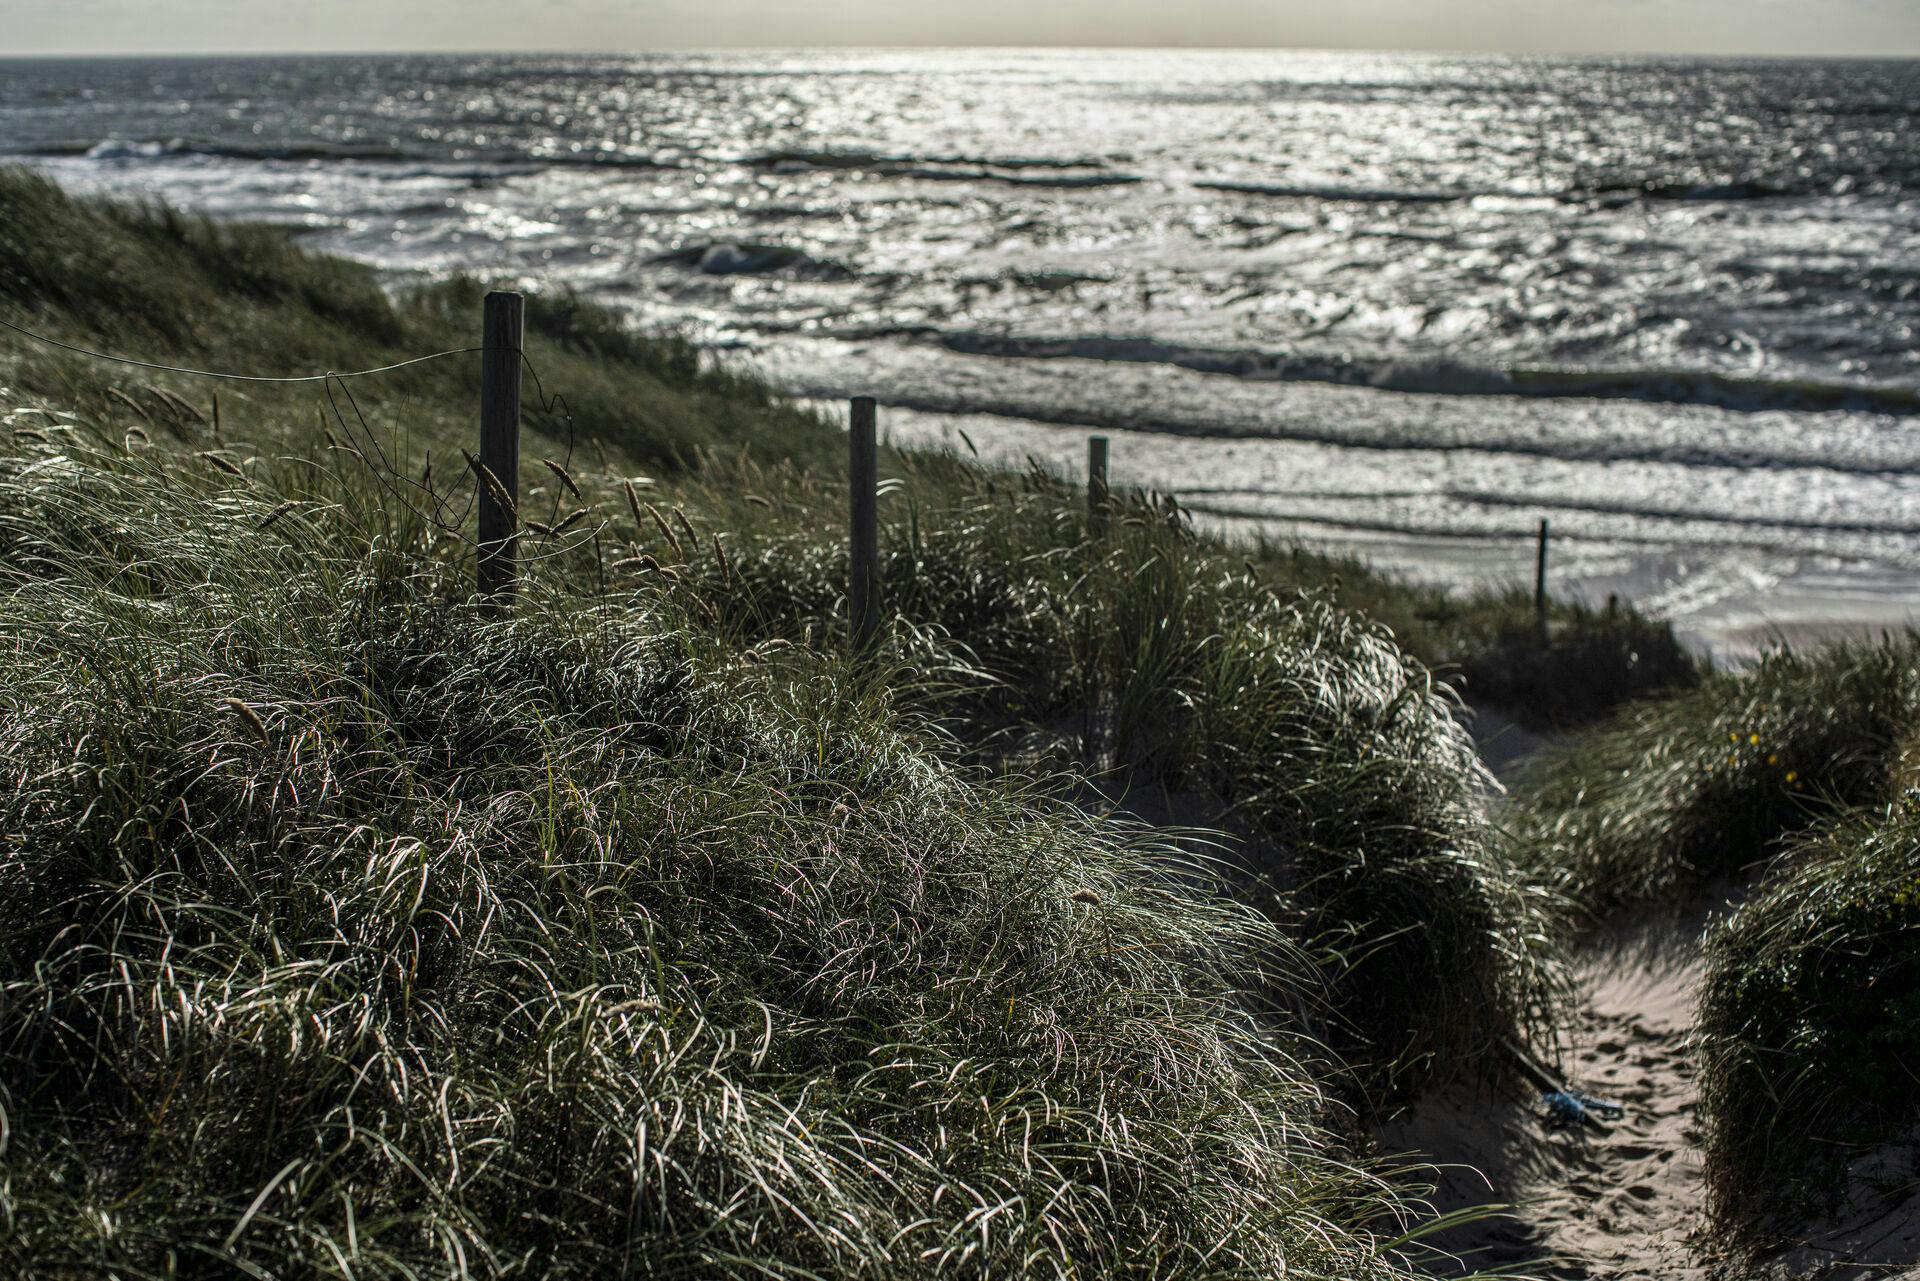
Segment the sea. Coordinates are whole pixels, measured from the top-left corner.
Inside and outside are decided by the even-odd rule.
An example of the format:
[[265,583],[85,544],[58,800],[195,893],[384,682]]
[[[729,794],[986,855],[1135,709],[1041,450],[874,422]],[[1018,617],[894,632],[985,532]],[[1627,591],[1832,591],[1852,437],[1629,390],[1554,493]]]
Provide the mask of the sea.
[[35,166],[76,192],[157,198],[216,217],[288,224],[315,247],[374,263],[395,284],[457,271],[582,292],[830,406],[858,393],[878,397],[888,437],[1074,473],[1093,433],[1111,437],[1114,483],[1171,491],[1208,526],[1354,553],[1396,573],[1464,588],[1528,583],[1540,520],[1549,521],[1551,587],[1598,604],[1617,594],[1668,620],[1701,649],[1736,660],[1770,639],[1904,624],[1920,592],[1920,62],[1713,61],[1297,52],[840,51],[0,61],[0,163]]

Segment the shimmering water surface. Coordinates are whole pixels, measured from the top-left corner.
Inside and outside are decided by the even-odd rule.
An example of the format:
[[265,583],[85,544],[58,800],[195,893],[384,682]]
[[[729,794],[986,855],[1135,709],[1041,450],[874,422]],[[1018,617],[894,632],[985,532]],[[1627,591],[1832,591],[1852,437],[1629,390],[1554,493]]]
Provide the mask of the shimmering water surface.
[[881,396],[893,434],[1072,464],[1090,428],[1113,434],[1116,479],[1173,488],[1215,521],[1359,549],[1382,563],[1453,582],[1517,580],[1532,560],[1525,534],[1551,516],[1561,582],[1595,596],[1624,589],[1710,643],[1736,647],[1760,624],[1905,619],[1920,576],[1920,63],[1554,60],[1334,54],[977,51],[484,58],[134,60],[0,63],[0,150],[85,191],[150,193],[211,214],[297,223],[316,243],[404,273],[468,269],[573,285],[754,363],[799,394]]

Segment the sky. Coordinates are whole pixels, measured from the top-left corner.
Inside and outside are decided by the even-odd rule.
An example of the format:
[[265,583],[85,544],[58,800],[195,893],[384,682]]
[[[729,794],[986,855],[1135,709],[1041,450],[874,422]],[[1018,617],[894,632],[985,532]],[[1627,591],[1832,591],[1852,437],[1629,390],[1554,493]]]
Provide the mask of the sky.
[[1920,0],[0,0],[0,55],[58,53],[557,50],[595,52],[714,47],[1025,45],[1215,46],[1657,53],[1920,56]]

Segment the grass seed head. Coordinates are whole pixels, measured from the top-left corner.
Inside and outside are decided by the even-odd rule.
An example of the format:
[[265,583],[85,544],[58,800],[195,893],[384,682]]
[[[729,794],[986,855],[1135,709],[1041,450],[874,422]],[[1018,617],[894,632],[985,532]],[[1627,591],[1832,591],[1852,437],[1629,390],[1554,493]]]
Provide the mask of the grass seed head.
[[578,485],[565,467],[551,459],[543,457],[541,462],[564,486],[573,497],[579,500],[582,496]]
[[673,549],[678,559],[686,560],[685,551],[678,536],[658,509],[652,503],[646,503],[645,507],[653,522],[659,531]]
[[234,716],[257,742],[264,744],[268,742],[268,733],[264,722],[255,710],[243,700],[231,696],[221,699],[222,706]]

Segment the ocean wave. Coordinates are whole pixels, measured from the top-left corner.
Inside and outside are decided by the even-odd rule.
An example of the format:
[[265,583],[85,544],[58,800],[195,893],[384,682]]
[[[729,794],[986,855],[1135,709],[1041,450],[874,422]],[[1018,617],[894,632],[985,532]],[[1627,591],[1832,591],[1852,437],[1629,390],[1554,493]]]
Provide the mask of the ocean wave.
[[497,177],[510,172],[528,173],[554,167],[577,167],[656,170],[683,167],[680,161],[644,155],[608,152],[548,153],[507,150],[475,152],[458,149],[431,151],[387,144],[305,143],[254,144],[181,138],[163,140],[108,138],[95,141],[54,142],[29,147],[15,154],[46,158],[81,158],[97,160],[146,160],[188,157],[206,157],[251,162],[315,162],[416,165],[418,173],[435,176]]
[[[1428,519],[1369,516],[1307,511],[1277,511],[1266,507],[1181,499],[1181,505],[1194,514],[1267,526],[1278,524],[1460,543],[1532,542],[1537,528],[1532,522],[1501,528],[1459,525],[1456,518],[1438,516]],[[1701,523],[1724,526],[1729,532],[1694,538],[1691,546],[1778,553],[1781,538],[1737,531],[1741,527],[1701,517]],[[1563,529],[1556,535],[1618,546],[1666,549],[1674,546],[1674,535],[1626,528],[1571,535]],[[1800,533],[1828,533],[1847,538],[1899,536],[1906,532],[1898,527],[1873,527],[1854,529],[1807,529]],[[1533,508],[1551,505],[1515,500],[1515,507]],[[1781,533],[1793,532],[1792,525],[1783,525]]]
[[[1189,414],[1118,403],[1065,402],[1052,395],[1022,395],[1016,390],[985,392],[970,386],[950,393],[928,386],[895,387],[874,391],[882,404],[930,414],[979,415],[1097,431],[1138,432],[1212,440],[1278,441],[1391,453],[1423,451],[1543,459],[1566,463],[1641,463],[1748,471],[1829,472],[1841,475],[1898,478],[1920,475],[1920,457],[1812,455],[1790,437],[1761,433],[1675,438],[1595,435],[1544,437],[1522,430],[1470,435],[1431,432],[1380,418],[1344,422],[1311,417],[1235,422],[1201,410]],[[788,389],[803,396],[838,397],[841,386],[808,385],[803,380]]]
[[1480,199],[1544,199],[1566,203],[1605,202],[1720,202],[1724,203],[1897,193],[1899,186],[1880,183],[1862,185],[1847,177],[1822,181],[1783,182],[1760,178],[1719,181],[1695,181],[1656,179],[1608,181],[1577,185],[1550,192],[1472,191],[1299,185],[1213,180],[1195,181],[1195,189],[1258,197],[1328,203],[1406,204],[1448,204]]
[[748,243],[721,242],[692,244],[654,257],[653,263],[685,268],[706,275],[776,275],[793,279],[821,281],[843,281],[853,278],[854,273],[841,264],[813,258],[805,252],[788,246]]
[[910,156],[863,152],[826,152],[780,151],[751,156],[743,164],[777,173],[802,173],[818,171],[864,172],[882,176],[934,181],[987,182],[1016,186],[1063,188],[1094,188],[1134,185],[1145,181],[1140,175],[1112,171],[1102,159],[1071,160],[1033,157],[991,158],[960,156]]
[[1361,360],[1346,356],[1192,347],[1136,337],[1031,338],[961,331],[895,330],[860,333],[861,337],[905,337],[931,341],[962,354],[1021,359],[1083,359],[1166,365],[1255,381],[1314,382],[1417,394],[1546,398],[1627,399],[1659,403],[1703,405],[1740,411],[1850,411],[1896,416],[1920,415],[1920,389],[1902,386],[1745,377],[1705,370],[1500,368],[1437,361]]
[[185,156],[205,156],[255,161],[300,161],[389,162],[405,161],[428,162],[436,157],[389,145],[370,144],[364,145],[317,143],[257,144],[224,143],[182,138],[164,140],[108,138],[90,143],[52,144],[32,149],[28,154],[51,156],[78,156],[95,160],[150,159]]
[[1593,497],[1545,497],[1535,494],[1517,494],[1472,490],[1447,490],[1446,498],[1486,507],[1557,511],[1629,518],[1640,521],[1713,524],[1746,529],[1778,530],[1783,532],[1920,536],[1920,523],[1847,519],[1829,520],[1626,502],[1613,502]]
[[1410,203],[1414,204],[1453,203],[1473,198],[1473,193],[1437,191],[1300,186],[1208,180],[1193,183],[1197,189],[1236,194],[1337,203]]
[[676,158],[659,157],[641,154],[595,151],[583,151],[576,153],[534,153],[514,154],[513,159],[541,166],[562,168],[574,167],[597,169],[642,170],[668,170],[686,168],[685,162]]
[[821,169],[861,169],[889,166],[960,166],[1010,170],[1080,170],[1106,168],[1106,163],[1103,159],[1085,158],[1076,159],[1026,156],[988,157],[959,155],[919,156],[852,150],[780,150],[755,154],[742,162],[757,168],[803,167]]
[[1022,287],[1044,293],[1054,293],[1074,289],[1082,285],[1107,284],[1112,282],[1111,276],[1062,270],[1011,271],[1005,278]]
[[1757,178],[1722,181],[1679,181],[1648,179],[1637,182],[1600,183],[1567,193],[1571,198],[1594,197],[1620,197],[1660,202],[1733,202],[1768,200],[1836,194],[1833,183],[1786,183]]
[[1071,188],[1100,188],[1136,185],[1145,181],[1141,176],[1122,173],[1049,173],[1043,174],[1005,173],[987,169],[917,167],[898,171],[890,176],[939,181],[989,182],[1022,187]]

